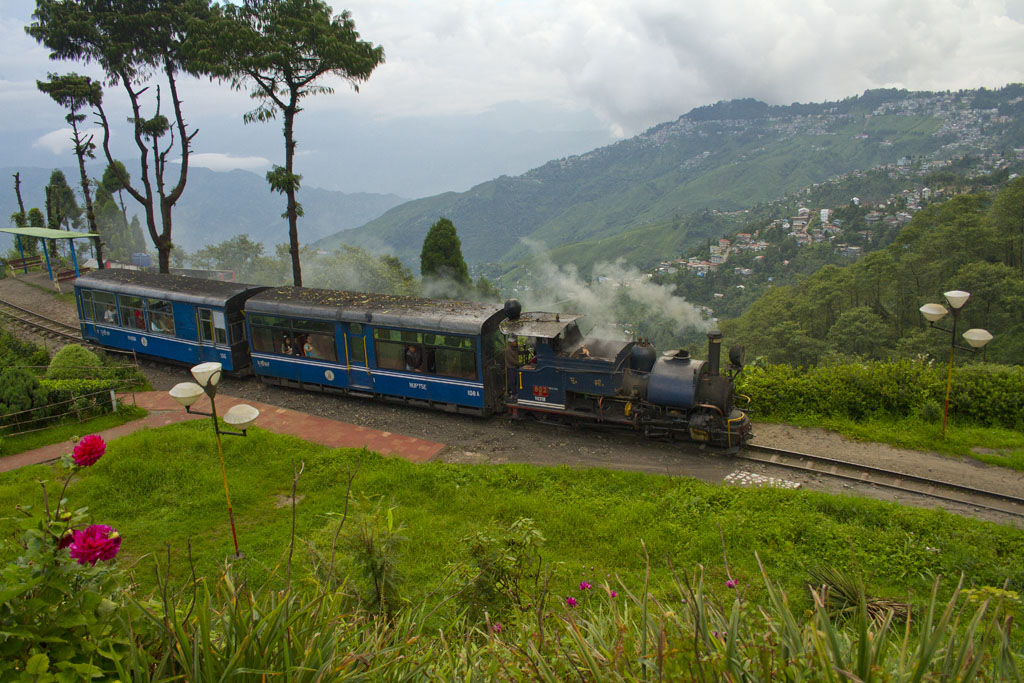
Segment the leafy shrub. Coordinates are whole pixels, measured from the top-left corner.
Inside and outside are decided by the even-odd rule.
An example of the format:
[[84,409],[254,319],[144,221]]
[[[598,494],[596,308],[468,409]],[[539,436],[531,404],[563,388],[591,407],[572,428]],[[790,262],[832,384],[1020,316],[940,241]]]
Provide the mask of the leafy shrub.
[[[47,393],[41,386],[39,380],[28,371],[22,368],[6,368],[0,374],[0,415],[11,418],[3,420],[5,427],[32,419],[39,416],[34,413],[26,413],[35,409],[40,409],[48,404]],[[21,414],[11,416],[15,413]]]
[[103,362],[97,354],[77,344],[71,344],[64,347],[55,355],[50,363],[46,373],[47,379],[55,380],[74,379],[88,379],[107,376],[105,372],[101,369]]
[[[894,362],[871,362],[800,369],[784,365],[752,366],[739,377],[737,388],[738,392],[751,396],[753,415],[784,419],[802,415],[859,419],[871,416],[907,417],[933,411],[929,404],[941,405],[945,402],[946,369],[917,361],[903,360]],[[986,426],[1020,427],[1024,418],[1024,367],[972,364],[954,368],[949,414],[966,421]]]
[[[545,539],[532,519],[520,518],[504,529],[493,532],[479,530],[463,540],[472,564],[460,568],[461,579],[465,587],[459,594],[459,601],[466,610],[467,616],[475,622],[483,618],[484,612],[488,612],[492,617],[503,613],[507,607],[515,606],[521,609],[528,601],[527,588],[538,589],[536,584],[541,572],[541,560],[540,551]],[[530,578],[535,582],[528,586]]]

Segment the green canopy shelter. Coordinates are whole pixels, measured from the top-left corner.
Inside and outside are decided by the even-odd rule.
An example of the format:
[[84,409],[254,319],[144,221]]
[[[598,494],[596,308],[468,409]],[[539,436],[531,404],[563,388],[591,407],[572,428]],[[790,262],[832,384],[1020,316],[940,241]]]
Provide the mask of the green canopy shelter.
[[[34,227],[22,227],[20,228],[0,228],[0,232],[12,234],[16,236],[19,253],[23,262],[25,258],[21,237],[31,237],[46,240],[91,238],[95,240],[97,251],[97,266],[102,269],[102,256],[100,252],[100,235],[96,233],[82,233],[48,228]],[[43,252],[46,259],[47,270],[51,281],[54,277],[45,241]],[[76,277],[79,275],[79,269],[74,248],[72,246],[71,251]],[[28,272],[27,265],[23,265],[24,273]]]

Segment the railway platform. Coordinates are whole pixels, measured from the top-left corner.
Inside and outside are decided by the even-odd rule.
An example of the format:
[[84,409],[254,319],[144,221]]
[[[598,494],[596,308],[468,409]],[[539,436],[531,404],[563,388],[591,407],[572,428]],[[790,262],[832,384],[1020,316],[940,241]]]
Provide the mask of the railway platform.
[[[368,428],[253,401],[244,401],[261,411],[256,427],[280,434],[288,434],[298,438],[332,448],[358,448],[365,447],[369,450],[419,463],[430,461],[446,448],[445,444]],[[145,418],[99,432],[100,436],[108,441],[143,428],[156,428],[188,420],[210,419],[204,416],[189,414],[164,391],[129,393],[119,397],[122,402],[134,403],[150,412]],[[10,471],[24,466],[55,461],[71,448],[66,441],[22,453],[0,458],[0,472]],[[220,415],[244,400],[218,393],[217,404]],[[198,410],[209,411],[204,397],[195,405]]]

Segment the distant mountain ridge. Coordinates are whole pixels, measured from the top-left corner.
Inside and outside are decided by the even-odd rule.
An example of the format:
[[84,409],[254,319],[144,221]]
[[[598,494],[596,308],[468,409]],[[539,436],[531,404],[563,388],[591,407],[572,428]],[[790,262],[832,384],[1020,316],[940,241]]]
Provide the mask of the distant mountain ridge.
[[[275,245],[288,242],[287,220],[280,218],[286,207],[283,196],[272,192],[263,176],[240,170],[218,172],[192,166],[184,193],[174,209],[172,239],[176,245],[190,252],[244,233],[255,241],[262,242],[271,254]],[[300,241],[310,243],[338,232],[365,224],[406,200],[396,194],[346,193],[303,186],[297,195],[306,215],[299,219]],[[0,179],[6,179],[5,187],[0,188],[0,222],[6,227],[10,215],[18,210],[13,186],[13,173],[20,173],[26,208],[45,207],[45,188],[53,168],[0,168]],[[61,168],[81,203],[78,169],[69,165]],[[136,212],[145,227],[141,206],[126,194],[125,201],[129,216]],[[103,166],[94,165],[88,169],[92,178],[102,177]],[[125,160],[131,173],[131,164]]]
[[418,264],[419,249],[430,226],[440,215],[453,220],[459,232],[464,255],[469,264],[509,263],[527,254],[532,243],[546,249],[602,240],[608,243],[610,259],[623,247],[616,237],[648,226],[675,222],[703,209],[740,210],[848,172],[893,163],[904,157],[946,158],[963,154],[1024,147],[1024,85],[1016,84],[1001,89],[933,93],[889,89],[872,91],[836,102],[772,106],[750,99],[716,103],[656,126],[635,137],[581,155],[555,160],[516,177],[503,176],[460,193],[446,193],[398,205],[365,226],[321,240],[316,246],[332,248],[344,242],[393,253],[408,264]]

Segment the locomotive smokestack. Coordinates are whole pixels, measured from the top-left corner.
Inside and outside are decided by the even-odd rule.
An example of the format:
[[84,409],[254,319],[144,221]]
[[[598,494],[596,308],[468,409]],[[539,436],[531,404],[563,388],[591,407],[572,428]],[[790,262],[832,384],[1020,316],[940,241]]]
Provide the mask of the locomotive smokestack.
[[721,346],[723,336],[721,332],[717,330],[713,330],[707,333],[708,343],[709,376],[718,376],[720,368]]

